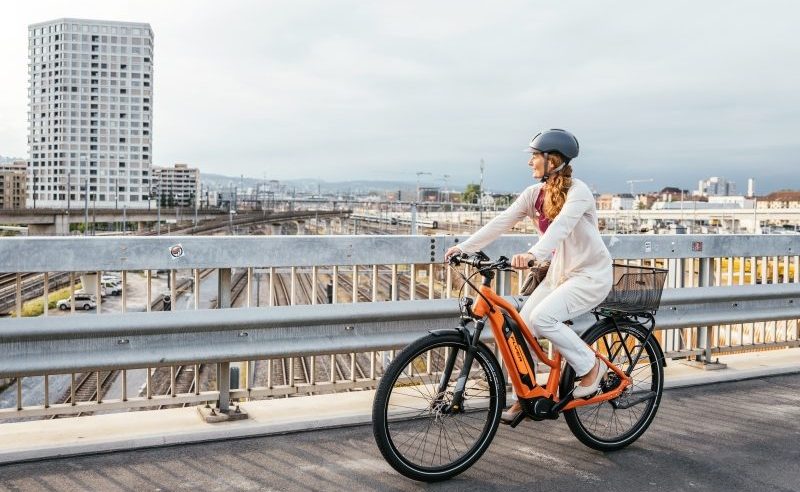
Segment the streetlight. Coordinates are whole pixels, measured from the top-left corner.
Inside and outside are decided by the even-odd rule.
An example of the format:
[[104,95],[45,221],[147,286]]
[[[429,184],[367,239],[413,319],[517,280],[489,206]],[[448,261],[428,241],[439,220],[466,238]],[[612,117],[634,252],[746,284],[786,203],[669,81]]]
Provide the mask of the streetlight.
[[160,218],[161,198],[161,194],[160,179],[153,182],[156,193],[157,209],[157,222],[156,229],[157,235],[160,235]]
[[485,159],[481,158],[480,163],[480,180],[478,197],[479,205],[479,218],[480,226],[483,226],[483,198],[482,200],[483,192],[484,169],[485,165],[484,160]]
[[88,236],[88,177],[86,171],[86,157],[85,153],[80,155],[81,168],[81,172],[84,176],[84,214],[84,236]]
[[88,177],[84,177],[84,232],[84,236],[88,236]]
[[416,173],[417,179],[416,196],[415,201],[412,205],[411,212],[411,234],[416,236],[417,232],[417,205],[420,201],[420,177],[424,175],[433,175],[429,172],[418,171]]

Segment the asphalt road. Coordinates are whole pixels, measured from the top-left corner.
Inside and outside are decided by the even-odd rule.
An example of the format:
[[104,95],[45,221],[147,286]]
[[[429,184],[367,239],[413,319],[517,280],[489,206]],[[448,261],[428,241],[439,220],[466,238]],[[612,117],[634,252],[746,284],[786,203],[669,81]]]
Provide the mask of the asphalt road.
[[363,426],[326,431],[237,440],[0,466],[0,490],[137,490],[348,490],[433,490],[660,491],[692,490],[707,491],[800,491],[800,374],[666,391],[654,423],[641,439],[625,450],[605,455],[585,447],[572,436],[563,420],[551,422],[525,422],[515,430],[502,426],[489,450],[473,468],[448,482],[433,484],[416,483],[396,474],[383,460],[374,443],[370,427]]

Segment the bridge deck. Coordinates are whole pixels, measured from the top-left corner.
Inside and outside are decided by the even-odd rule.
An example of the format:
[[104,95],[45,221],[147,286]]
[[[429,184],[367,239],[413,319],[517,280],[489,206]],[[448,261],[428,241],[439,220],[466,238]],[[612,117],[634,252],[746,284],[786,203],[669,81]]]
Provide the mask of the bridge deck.
[[[517,430],[502,427],[487,454],[471,469],[452,480],[430,487],[439,490],[664,490],[800,490],[800,445],[800,376],[786,375],[745,381],[667,390],[654,424],[638,442],[624,451],[604,455],[585,447],[573,438],[563,421],[522,424]],[[334,430],[171,447],[4,466],[0,467],[0,490],[174,490],[183,488],[209,490],[417,490],[421,486],[394,473],[378,454],[368,425]]]
[[[800,379],[796,349],[725,357],[728,369],[706,372],[670,364],[666,381],[671,387],[717,381],[711,385],[666,390],[657,419],[642,439],[625,451],[604,455],[583,446],[569,432],[563,420],[552,422],[526,422],[515,430],[502,426],[491,448],[475,467],[454,480],[434,486],[446,490],[461,490],[470,487],[479,490],[641,490],[800,490],[800,445]],[[394,473],[383,461],[373,441],[370,426],[362,426],[288,435],[221,441],[0,466],[0,490],[136,490],[188,488],[210,490],[251,489],[287,489],[412,490],[418,486]],[[81,424],[117,415],[55,421],[0,424],[0,441],[17,448],[44,439],[53,447],[71,433],[52,424]],[[145,416],[182,410],[128,414],[128,426],[147,426]],[[37,436],[27,433],[25,441],[12,427],[40,428]],[[164,430],[175,424],[165,413],[160,422]],[[738,382],[719,383],[727,379],[757,376],[761,378]],[[295,404],[305,399],[278,400]],[[165,432],[161,442],[172,442]]]

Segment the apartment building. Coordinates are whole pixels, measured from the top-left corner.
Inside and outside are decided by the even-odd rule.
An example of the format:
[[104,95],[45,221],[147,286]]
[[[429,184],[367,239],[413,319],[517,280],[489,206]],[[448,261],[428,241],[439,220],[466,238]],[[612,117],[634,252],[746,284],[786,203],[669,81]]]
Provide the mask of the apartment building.
[[146,208],[148,204],[152,150],[154,34],[149,24],[64,18],[29,26],[29,164],[27,186],[27,205],[32,208],[34,192],[38,207],[81,208],[87,192],[89,201],[97,208]]

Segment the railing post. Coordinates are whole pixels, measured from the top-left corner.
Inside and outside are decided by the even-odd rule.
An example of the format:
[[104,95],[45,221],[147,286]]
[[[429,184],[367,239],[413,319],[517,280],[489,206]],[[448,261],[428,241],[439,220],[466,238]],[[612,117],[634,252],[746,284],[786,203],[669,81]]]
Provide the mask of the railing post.
[[[704,350],[703,355],[698,355],[695,359],[699,362],[710,363],[710,326],[704,326],[699,328],[698,339],[698,347]],[[701,258],[699,263],[698,278],[698,287],[708,287],[711,283],[710,279],[713,274],[713,268],[710,258]]]
[[220,412],[225,413],[229,412],[230,408],[230,362],[222,362],[217,364],[217,384],[219,392],[219,396],[217,408],[218,408]]
[[500,271],[497,279],[498,283],[497,289],[500,296],[505,296],[510,295],[512,291],[511,286],[511,275],[509,275],[509,272],[504,271]]
[[[230,362],[221,362],[217,364],[217,384],[219,392],[219,397],[217,407],[221,413],[225,413],[229,412],[230,406]],[[222,309],[231,308],[231,282],[232,272],[230,268],[220,268],[218,271],[218,281],[217,308]]]
[[217,305],[219,309],[222,309],[231,307],[231,268],[220,268],[218,271],[218,294],[217,298],[218,300]]
[[[708,370],[719,369],[727,367],[712,359],[713,331],[713,326],[703,326],[699,327],[698,338],[698,348],[703,350],[702,355],[697,356],[695,360],[698,366]],[[698,287],[709,287],[715,285],[715,261],[721,261],[718,259],[705,257],[700,259],[698,274]]]

